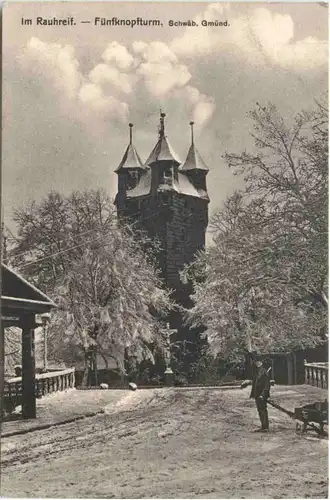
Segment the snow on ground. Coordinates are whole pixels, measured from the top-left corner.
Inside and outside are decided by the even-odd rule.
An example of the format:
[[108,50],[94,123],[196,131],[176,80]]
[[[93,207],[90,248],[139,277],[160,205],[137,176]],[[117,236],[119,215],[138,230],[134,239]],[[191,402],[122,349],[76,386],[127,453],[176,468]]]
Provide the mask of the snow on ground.
[[[40,410],[38,420],[54,414],[57,410],[63,415],[104,408],[104,413],[69,424],[2,439],[2,497],[119,498],[327,498],[327,440],[317,439],[312,433],[308,436],[296,435],[294,422],[273,408],[269,408],[271,431],[268,435],[252,433],[259,424],[254,402],[250,400],[248,390],[195,389],[191,390],[169,388],[135,391],[73,391],[64,396],[43,401],[44,408]],[[276,388],[272,397],[291,410],[300,404],[325,399],[327,392],[302,385],[302,387]]]

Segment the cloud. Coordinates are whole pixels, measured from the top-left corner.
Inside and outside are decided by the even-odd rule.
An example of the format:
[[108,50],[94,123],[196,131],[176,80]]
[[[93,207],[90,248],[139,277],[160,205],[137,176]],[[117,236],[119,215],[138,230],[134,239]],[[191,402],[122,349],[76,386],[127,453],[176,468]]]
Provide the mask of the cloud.
[[[327,63],[327,43],[312,36],[299,41],[294,38],[294,23],[291,16],[273,12],[267,8],[256,7],[247,14],[240,12],[230,4],[214,3],[206,6],[194,19],[199,26],[187,28],[182,35],[169,42],[137,40],[126,46],[116,41],[106,44],[94,66],[87,74],[83,73],[73,46],[56,43],[47,43],[34,37],[28,42],[21,60],[22,64],[38,82],[46,82],[58,91],[58,98],[64,102],[62,109],[87,123],[95,124],[106,117],[124,122],[140,107],[137,101],[142,99],[150,105],[171,107],[176,114],[183,109],[195,122],[197,128],[201,129],[215,116],[218,90],[220,78],[229,79],[236,85],[244,85],[235,81],[233,68],[241,72],[239,78],[243,79],[243,73],[256,81],[263,78],[261,70],[281,69],[292,74],[299,70],[324,69]],[[202,20],[211,22],[228,20],[229,27],[202,26]],[[202,66],[212,62],[211,78],[206,77]],[[298,78],[305,81],[305,75]]]
[[[304,69],[308,70],[326,65],[328,60],[328,47],[327,42],[312,37],[308,37],[302,40],[294,41],[294,23],[290,15],[284,15],[272,12],[266,8],[255,8],[250,16],[238,15],[233,12],[230,4],[210,4],[203,13],[196,16],[195,21],[199,27],[189,27],[182,36],[176,38],[171,42],[170,47],[177,56],[182,57],[204,56],[225,53],[236,54],[236,58],[243,59],[251,65],[267,64],[290,69]],[[228,20],[229,27],[211,26],[202,27],[202,21],[225,21]]]
[[127,120],[128,114],[128,105],[125,103],[118,100],[111,96],[105,96],[100,86],[94,83],[85,83],[80,89],[78,95],[79,100],[84,104],[88,105],[96,112],[101,115],[110,115],[115,116],[123,121]]
[[38,77],[45,77],[52,81],[53,85],[58,89],[64,92],[68,98],[74,98],[81,83],[82,77],[79,71],[79,63],[75,57],[74,53],[74,49],[71,45],[61,46],[60,44],[43,42],[37,38],[32,37],[27,44],[26,48],[21,59],[23,66],[27,67]]
[[[237,185],[238,180],[226,167],[222,159],[224,151],[239,152],[252,148],[251,123],[247,115],[256,101],[263,103],[270,101],[276,105],[285,118],[290,120],[295,113],[314,107],[314,101],[327,86],[326,63],[323,67],[325,43],[321,47],[317,28],[325,29],[326,21],[312,15],[314,6],[303,6],[281,7],[281,11],[297,12],[297,18],[275,13],[276,6],[268,7],[256,14],[254,6],[231,6],[198,4],[193,11],[204,10],[199,18],[216,19],[227,19],[232,26],[225,28],[172,29],[174,41],[168,40],[169,30],[157,33],[162,42],[150,42],[150,32],[145,30],[135,37],[136,30],[125,31],[120,37],[128,42],[120,44],[114,29],[100,32],[96,41],[86,31],[77,39],[74,33],[61,30],[47,33],[47,38],[26,40],[25,35],[6,47],[4,56],[3,101],[5,113],[3,149],[4,205],[8,215],[12,207],[30,200],[41,200],[50,188],[67,194],[74,189],[106,187],[112,197],[117,191],[117,178],[113,171],[119,164],[128,142],[128,119],[134,123],[134,143],[142,159],[146,159],[156,141],[159,107],[166,112],[166,130],[174,150],[183,161],[190,145],[189,121],[194,119],[198,132],[195,136],[197,148],[209,168],[208,187],[211,201],[210,212],[219,206]],[[156,68],[166,68],[164,87]],[[313,61],[305,60],[306,47],[313,51]],[[303,75],[296,74],[299,67],[304,69]],[[75,39],[80,45],[74,51]],[[299,31],[304,33],[298,41]]]
[[218,4],[209,4],[205,11],[197,15],[194,19],[196,26],[192,26],[186,29],[185,33],[181,36],[174,38],[171,43],[170,46],[173,52],[179,56],[197,56],[214,52],[222,38],[224,45],[228,35],[229,28],[210,28],[201,26],[203,20],[211,21],[220,20],[224,20],[230,10],[230,4]]
[[[110,82],[124,92],[132,91],[128,77],[121,73],[115,68],[111,68],[104,64],[97,65],[87,77],[81,73],[79,63],[75,56],[75,49],[69,45],[64,46],[54,43],[47,43],[33,37],[28,42],[23,54],[19,59],[23,68],[30,74],[34,76],[38,83],[47,82],[58,91],[59,102],[67,113],[75,111],[75,115],[85,119],[90,111],[95,112],[100,117],[108,116],[123,121],[127,121],[128,111],[128,104],[110,94],[105,94],[101,83]],[[118,44],[113,48],[117,63],[123,53]],[[109,59],[109,46],[106,50]]]
[[287,45],[283,47],[280,55],[283,66],[290,67],[294,62],[301,68],[315,68],[327,66],[328,61],[328,41],[322,41],[313,37],[308,37],[291,45]]
[[215,103],[213,99],[209,98],[206,96],[202,95],[201,98],[197,104],[194,109],[193,115],[193,119],[199,128],[201,128],[204,124],[206,122],[210,119],[214,111],[215,107]]
[[89,74],[89,79],[94,83],[102,84],[107,83],[112,84],[116,88],[121,91],[125,93],[131,93],[136,79],[134,75],[130,75],[126,73],[121,72],[116,68],[110,66],[106,64],[98,64]]
[[214,99],[200,92],[197,88],[187,85],[184,90],[184,97],[187,101],[193,105],[193,109],[192,118],[196,125],[197,130],[202,128],[206,122],[210,119],[214,112],[216,107]]
[[108,45],[106,49],[102,55],[102,59],[107,63],[115,63],[118,68],[123,70],[127,70],[131,68],[134,62],[134,58],[129,52],[126,47],[114,41]]
[[182,65],[177,65],[173,66],[169,61],[161,61],[158,63],[142,63],[139,67],[137,71],[143,78],[146,86],[150,93],[157,98],[165,96],[172,90],[177,87],[182,87],[190,80],[191,76],[186,66]]
[[215,103],[213,98],[202,93],[195,87],[189,84],[192,76],[187,65],[181,63],[176,55],[167,44],[158,41],[147,43],[140,41],[132,43],[132,48],[136,62],[136,73],[141,77],[145,87],[152,97],[162,100],[166,97],[167,101],[171,100],[177,103],[177,108],[183,101],[188,107],[188,112],[196,122],[197,128],[202,128],[211,117],[215,109]]
[[189,113],[196,122],[197,126],[202,127],[212,115],[215,108],[213,99],[189,84],[192,77],[187,65],[181,63],[176,55],[166,43],[156,41],[149,43],[138,41],[133,42],[130,50],[117,42],[110,43],[101,55],[102,62],[95,65],[93,69],[86,75],[82,74],[79,63],[75,56],[75,52],[72,46],[63,46],[59,44],[46,43],[36,38],[31,38],[27,45],[22,58],[23,67],[35,75],[38,80],[46,79],[60,93],[59,98],[71,101],[71,106],[67,107],[67,112],[74,112],[77,117],[85,121],[88,116],[94,128],[96,118],[110,117],[123,121],[127,121],[129,112],[129,105],[126,101],[127,96],[131,95],[131,106],[134,106],[134,98],[141,90],[148,93],[152,99],[162,105],[166,101],[183,99],[190,109]]
[[170,93],[173,89],[177,88],[184,87],[191,78],[191,75],[186,65],[180,64],[177,57],[164,42],[152,42],[148,44],[143,42],[133,42],[132,47],[133,51],[140,60],[138,63],[137,74],[143,78],[145,85],[149,92],[157,98],[162,97]]
[[178,59],[176,55],[172,52],[168,45],[162,42],[156,41],[150,43],[146,43],[141,41],[136,41],[138,42],[133,42],[132,46],[133,52],[141,58],[141,59],[150,63],[157,63],[160,61],[168,61],[174,65],[178,63]]

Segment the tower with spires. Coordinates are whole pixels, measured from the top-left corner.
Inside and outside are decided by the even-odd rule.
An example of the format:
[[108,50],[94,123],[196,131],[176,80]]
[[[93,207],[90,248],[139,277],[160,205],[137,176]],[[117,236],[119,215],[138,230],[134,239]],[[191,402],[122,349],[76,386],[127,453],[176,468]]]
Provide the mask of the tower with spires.
[[[197,252],[205,247],[205,236],[208,223],[208,208],[209,200],[206,184],[208,168],[197,151],[194,140],[194,123],[190,121],[191,133],[191,144],[186,158],[182,163],[169,143],[165,130],[165,114],[161,112],[157,142],[144,164],[133,144],[133,125],[129,124],[130,133],[128,146],[116,172],[118,176],[118,190],[115,202],[119,218],[128,218],[137,227],[146,231],[150,238],[157,238],[160,244],[160,249],[157,259],[162,276],[167,287],[173,290],[173,297],[178,304],[188,308],[191,304],[189,297],[191,291],[188,284],[182,282],[180,274],[185,264],[192,262]],[[183,320],[179,312],[174,312],[169,320],[172,328],[178,329],[179,337],[187,339],[188,331],[183,325]]]

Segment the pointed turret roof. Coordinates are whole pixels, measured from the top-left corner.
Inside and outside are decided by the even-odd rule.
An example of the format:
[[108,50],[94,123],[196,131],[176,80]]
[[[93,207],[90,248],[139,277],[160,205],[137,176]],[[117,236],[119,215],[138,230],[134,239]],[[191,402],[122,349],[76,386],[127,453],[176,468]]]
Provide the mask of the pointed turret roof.
[[146,162],[146,165],[150,165],[158,161],[173,161],[179,165],[180,161],[169,143],[167,138],[165,134],[165,130],[164,123],[165,113],[161,113],[160,117],[159,138],[155,146],[149,156]]
[[120,170],[127,169],[141,169],[145,170],[145,168],[132,142],[132,132],[133,124],[131,123],[129,124],[130,132],[130,142],[118,167],[115,171],[117,174]]
[[199,153],[195,147],[194,140],[194,133],[193,128],[194,122],[190,122],[191,130],[191,144],[185,161],[180,168],[181,171],[200,170],[207,172],[209,171],[209,169],[201,157]]

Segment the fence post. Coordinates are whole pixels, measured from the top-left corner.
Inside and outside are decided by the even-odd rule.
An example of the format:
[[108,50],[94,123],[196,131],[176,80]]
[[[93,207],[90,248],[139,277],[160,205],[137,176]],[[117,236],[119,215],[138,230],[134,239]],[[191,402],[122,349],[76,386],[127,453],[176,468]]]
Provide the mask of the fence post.
[[297,363],[296,354],[294,353],[292,354],[293,362],[293,384],[296,385],[297,385]]
[[305,363],[304,368],[305,366],[305,383],[310,385],[324,389],[328,389],[328,363]]
[[317,388],[318,386],[318,370],[316,366],[313,368],[314,374],[314,384]]
[[[75,373],[74,369],[68,369],[57,372],[54,372],[50,374],[35,375],[34,392],[34,396],[39,398],[44,396],[48,393],[74,388],[75,384]],[[16,377],[12,379],[6,380],[6,397],[16,400],[21,400],[23,391],[22,386],[22,377]]]
[[287,365],[287,371],[288,381],[288,385],[293,385],[294,381],[293,380],[293,371],[292,354],[290,353],[286,355]]

